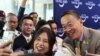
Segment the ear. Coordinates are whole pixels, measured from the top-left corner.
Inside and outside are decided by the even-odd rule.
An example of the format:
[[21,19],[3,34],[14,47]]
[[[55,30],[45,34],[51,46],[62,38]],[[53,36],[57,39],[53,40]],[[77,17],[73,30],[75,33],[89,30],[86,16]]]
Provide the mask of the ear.
[[79,20],[82,25],[83,23],[81,17]]

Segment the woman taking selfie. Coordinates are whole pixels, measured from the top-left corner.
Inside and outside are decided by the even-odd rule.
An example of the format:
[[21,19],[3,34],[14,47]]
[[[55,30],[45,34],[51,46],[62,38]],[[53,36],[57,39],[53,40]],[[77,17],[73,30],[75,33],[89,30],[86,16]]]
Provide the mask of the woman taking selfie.
[[45,27],[44,28],[40,28],[36,33],[34,37],[33,44],[33,52],[37,53],[41,53],[47,55],[48,56],[52,56],[53,55],[52,48],[53,50],[53,46],[56,41],[55,35],[54,32],[53,32],[49,29]]

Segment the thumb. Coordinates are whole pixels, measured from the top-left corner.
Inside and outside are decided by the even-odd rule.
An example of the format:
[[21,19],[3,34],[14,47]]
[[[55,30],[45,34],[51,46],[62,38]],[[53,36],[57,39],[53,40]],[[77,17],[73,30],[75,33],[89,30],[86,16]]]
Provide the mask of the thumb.
[[0,48],[4,48],[10,46],[8,45],[12,44],[13,41],[8,41],[8,42],[3,44],[3,45],[0,46]]

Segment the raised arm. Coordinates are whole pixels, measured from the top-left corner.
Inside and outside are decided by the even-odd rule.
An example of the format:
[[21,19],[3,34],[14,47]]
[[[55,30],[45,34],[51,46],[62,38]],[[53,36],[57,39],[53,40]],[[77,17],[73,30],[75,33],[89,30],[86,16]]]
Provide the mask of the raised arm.
[[25,7],[27,0],[22,0],[21,6],[20,6],[18,14],[18,21],[20,21],[24,14],[25,8]]

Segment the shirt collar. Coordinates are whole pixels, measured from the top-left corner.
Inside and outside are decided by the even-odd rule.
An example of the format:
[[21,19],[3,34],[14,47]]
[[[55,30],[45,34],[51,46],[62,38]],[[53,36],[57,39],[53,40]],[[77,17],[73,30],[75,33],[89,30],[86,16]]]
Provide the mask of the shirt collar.
[[[32,35],[31,35],[28,37],[23,34],[24,38],[26,39],[27,43],[30,41],[31,41],[32,37]],[[28,39],[29,41],[27,41]]]

